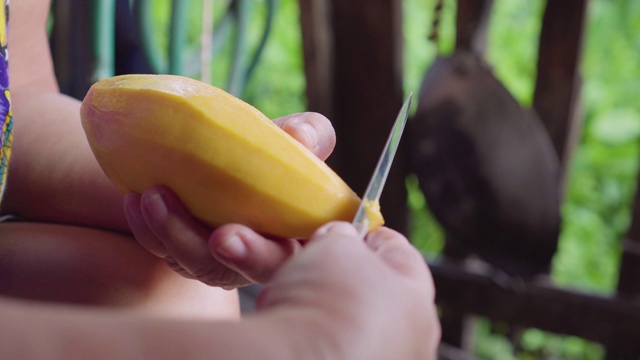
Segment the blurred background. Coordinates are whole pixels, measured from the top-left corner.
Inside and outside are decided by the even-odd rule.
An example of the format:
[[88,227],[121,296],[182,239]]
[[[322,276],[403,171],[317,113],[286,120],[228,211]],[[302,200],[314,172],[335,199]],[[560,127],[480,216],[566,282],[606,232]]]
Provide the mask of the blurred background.
[[[375,66],[390,66],[391,79],[374,72],[357,75],[358,70],[309,50],[324,48],[310,43],[323,41],[322,23],[330,1],[280,0],[88,1],[54,0],[49,32],[61,90],[80,99],[94,80],[121,73],[175,73],[206,81],[234,93],[272,118],[296,112],[327,109],[327,117],[336,117],[337,142],[352,144],[336,150],[335,168],[361,194],[383,141],[403,97],[410,92],[418,95],[424,76],[437,57],[452,54],[456,48],[456,19],[458,0],[354,1],[352,5],[335,5],[333,16],[343,16],[342,23],[328,23],[338,37],[328,44],[338,50],[331,56],[350,56],[348,45],[339,42],[350,31],[367,31],[361,27],[349,31],[349,25],[369,24],[365,18],[388,12],[390,24],[382,22],[371,37],[375,40],[378,33],[391,38],[364,45],[380,51],[368,55],[382,59]],[[629,229],[637,181],[640,129],[640,62],[640,2],[633,0],[589,0],[585,4],[579,52],[578,73],[581,83],[575,104],[580,125],[570,159],[566,163],[560,208],[561,226],[548,278],[553,286],[582,294],[593,294],[606,299],[616,294],[624,239]],[[494,0],[491,7],[483,55],[492,73],[525,110],[534,103],[541,30],[546,0]],[[605,345],[567,333],[561,334],[525,327],[514,328],[501,321],[475,314],[465,325],[465,341],[451,346],[464,347],[467,355],[485,359],[607,359]],[[446,244],[447,232],[436,219],[414,173],[405,169],[401,158],[382,210],[392,218],[391,225],[404,231],[430,262],[436,263]],[[352,91],[334,91],[336,95],[322,98],[323,86],[347,88],[360,77],[380,82],[379,99],[388,98],[387,123],[371,120],[371,126],[380,126],[379,135],[356,132],[368,119],[348,126],[349,110],[376,106],[350,94],[372,90],[355,82]],[[335,71],[332,84],[322,85],[322,79],[312,78],[312,67],[324,65]],[[372,154],[359,162],[360,152],[344,155],[358,146]],[[356,9],[366,20],[343,20]],[[354,161],[361,176],[349,175]],[[388,199],[402,197],[401,202]],[[638,308],[637,296],[632,304]]]

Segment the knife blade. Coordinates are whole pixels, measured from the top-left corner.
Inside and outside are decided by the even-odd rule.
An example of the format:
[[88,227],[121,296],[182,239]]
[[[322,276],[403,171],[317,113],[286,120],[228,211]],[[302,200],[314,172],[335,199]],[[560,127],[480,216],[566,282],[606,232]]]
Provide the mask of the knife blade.
[[412,93],[410,93],[401,108],[397,116],[377,164],[352,223],[357,228],[360,239],[364,239],[369,227],[369,218],[366,211],[367,204],[379,201],[402,135],[407,120],[412,97]]

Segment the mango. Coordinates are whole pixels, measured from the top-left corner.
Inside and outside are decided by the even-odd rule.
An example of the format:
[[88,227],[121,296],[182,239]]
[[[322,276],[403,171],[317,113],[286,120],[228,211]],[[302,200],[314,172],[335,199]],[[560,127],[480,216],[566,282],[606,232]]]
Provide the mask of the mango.
[[[360,202],[359,197],[332,169],[255,108],[221,89],[193,79],[171,75],[122,75],[98,81],[88,90],[81,107],[82,125],[97,161],[109,179],[123,192],[142,192],[153,185],[164,185],[172,189],[192,214],[203,223],[213,227],[228,223],[244,224],[263,234],[288,238],[307,238],[322,224],[335,220],[352,221]],[[371,231],[385,223],[377,203],[367,207]]]

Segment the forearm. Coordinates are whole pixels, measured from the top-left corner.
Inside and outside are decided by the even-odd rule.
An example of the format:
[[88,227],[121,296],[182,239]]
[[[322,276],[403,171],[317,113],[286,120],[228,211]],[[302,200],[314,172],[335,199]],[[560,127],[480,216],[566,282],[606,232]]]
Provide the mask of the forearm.
[[2,212],[16,214],[35,221],[56,222],[126,231],[128,227],[124,218],[122,207],[122,195],[110,182],[99,167],[90,150],[80,123],[78,101],[58,93],[17,91],[13,96],[14,118],[14,140],[7,187],[2,206]]
[[99,227],[117,230],[127,230],[121,204],[121,196],[106,179],[94,160],[84,137],[79,118],[79,102],[58,93],[58,87],[53,67],[45,26],[49,11],[49,2],[40,0],[22,0],[11,3],[11,27],[9,33],[9,45],[11,57],[9,73],[14,121],[14,137],[7,189],[2,205],[2,212],[17,214],[36,221],[55,222]]
[[238,319],[240,314],[237,292],[207,286],[201,282],[186,280],[171,270],[163,260],[151,255],[126,235],[82,227],[22,222],[0,224],[0,294],[27,299],[140,310],[151,313],[212,319]]
[[322,354],[314,353],[314,346],[307,346],[307,342],[317,343],[322,341],[308,332],[314,328],[293,318],[278,314],[257,316],[243,321],[185,321],[137,316],[129,312],[92,311],[75,308],[56,308],[39,304],[26,305],[0,299],[0,346],[4,358],[33,358],[64,359],[76,358],[105,359],[119,358],[124,359],[255,359],[323,359]]

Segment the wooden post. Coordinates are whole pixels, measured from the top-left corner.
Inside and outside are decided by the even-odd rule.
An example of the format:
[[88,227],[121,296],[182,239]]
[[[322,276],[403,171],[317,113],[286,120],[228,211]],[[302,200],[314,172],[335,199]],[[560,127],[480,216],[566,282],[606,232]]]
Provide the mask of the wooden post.
[[631,226],[624,240],[623,253],[621,261],[621,266],[618,285],[618,291],[620,295],[640,298],[640,191],[636,191],[632,215]]
[[577,142],[578,136],[581,130],[578,112],[578,101],[581,85],[581,80],[579,73],[583,34],[587,7],[587,0],[567,0],[565,1],[548,1],[544,13],[539,43],[539,49],[536,86],[534,96],[533,106],[547,129],[558,154],[563,165],[562,178],[563,184],[567,166],[571,158],[571,153]]
[[299,0],[300,10],[301,30],[304,47],[304,65],[307,84],[306,91],[307,105],[308,109],[322,114],[331,119],[333,118],[333,101],[332,96],[334,63],[333,32],[330,25],[331,18],[330,13],[330,4],[328,0]]
[[[328,162],[358,194],[363,194],[403,100],[402,67],[401,0],[300,0],[307,82],[307,91],[310,111],[319,111],[331,118],[337,134],[337,147]],[[404,232],[406,219],[405,152],[401,147],[397,155],[381,200],[382,210],[388,226]]]
[[[472,51],[481,56],[483,55],[486,47],[486,36],[493,0],[458,0],[456,18],[456,50]],[[442,304],[441,314],[442,341],[462,349],[469,350],[471,334],[468,324],[472,323],[470,314],[455,308]],[[443,253],[447,258],[459,261],[467,257],[467,251],[451,240],[448,234],[445,238],[445,245]]]

